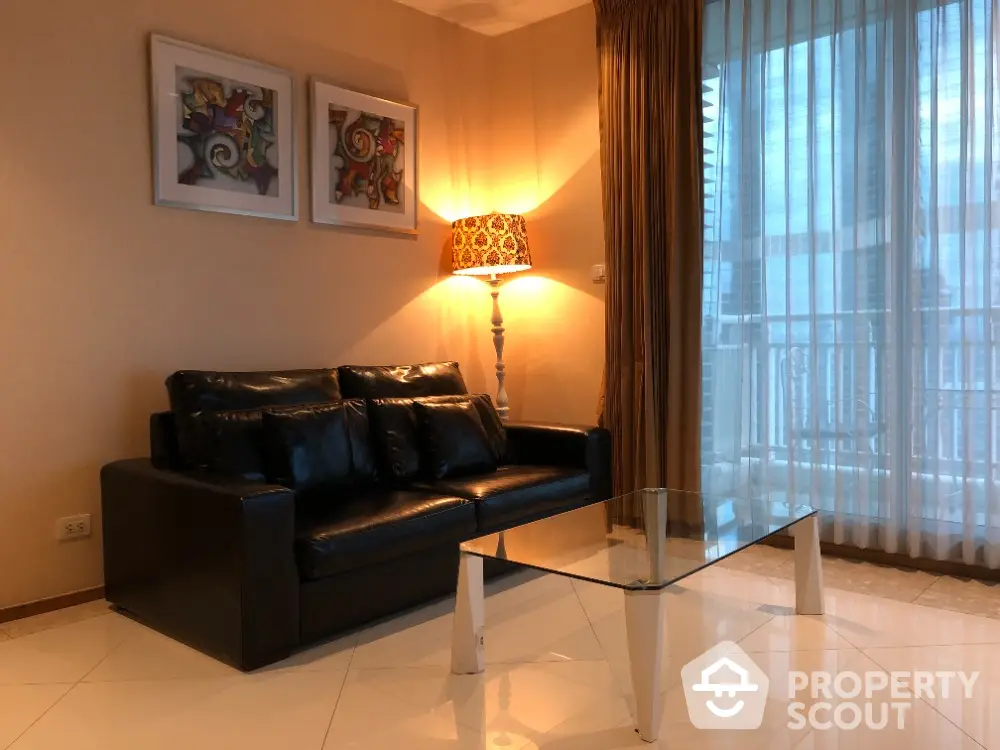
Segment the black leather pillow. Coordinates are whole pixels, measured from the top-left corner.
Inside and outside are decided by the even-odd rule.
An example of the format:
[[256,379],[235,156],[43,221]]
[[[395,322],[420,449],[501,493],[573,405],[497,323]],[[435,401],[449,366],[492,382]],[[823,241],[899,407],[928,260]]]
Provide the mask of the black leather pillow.
[[368,402],[368,409],[379,471],[388,478],[403,482],[417,478],[421,472],[421,456],[417,417],[414,407],[416,403],[471,403],[476,407],[490,443],[494,466],[503,463],[506,457],[507,441],[505,429],[487,394],[425,397],[427,398],[395,398],[375,399]]
[[505,463],[507,452],[507,438],[505,426],[494,406],[490,396],[485,394],[477,394],[472,396],[472,402],[476,407],[487,434],[496,465]]
[[412,399],[375,399],[368,402],[368,410],[376,453],[379,474],[392,481],[403,482],[417,478],[420,470],[420,456],[418,448],[417,423]]
[[264,447],[262,424],[263,410],[258,409],[199,412],[177,416],[177,435],[179,450],[184,468],[192,468],[230,475],[242,476],[251,480],[262,480],[265,475]]
[[306,405],[265,412],[263,418],[263,429],[267,445],[267,480],[271,482],[293,488],[298,492],[323,491],[352,483],[352,463],[351,440],[348,425],[348,411],[341,402],[336,404]]
[[357,484],[369,484],[376,481],[377,475],[375,457],[372,450],[370,435],[370,426],[366,400],[362,399],[351,399],[341,402],[345,413],[347,427],[351,448],[352,477]]
[[484,427],[478,411],[471,401],[452,403],[432,403],[416,401],[414,407],[419,427],[420,447],[427,474],[436,479],[496,471],[497,465]]

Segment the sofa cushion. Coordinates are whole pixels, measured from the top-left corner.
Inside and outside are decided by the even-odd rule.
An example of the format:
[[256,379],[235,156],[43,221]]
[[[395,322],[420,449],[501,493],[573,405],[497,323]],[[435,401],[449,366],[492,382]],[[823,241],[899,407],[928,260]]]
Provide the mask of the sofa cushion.
[[266,473],[266,468],[262,418],[263,409],[244,409],[238,410],[196,412],[179,418],[177,424],[177,437],[182,466],[254,480],[262,480]]
[[449,403],[472,402],[476,407],[488,437],[495,464],[501,463],[505,457],[507,441],[505,430],[488,396],[484,394],[437,396],[417,399],[405,398],[374,399],[368,402],[373,444],[376,454],[376,461],[381,474],[393,481],[410,481],[418,478],[422,472],[419,431],[414,403]]
[[179,371],[167,377],[166,384],[172,411],[182,414],[194,412],[261,408],[270,406],[333,402],[341,398],[338,374],[336,369],[302,369],[285,371],[257,372]]
[[450,478],[414,484],[418,488],[464,498],[474,501],[477,515],[478,533],[488,533],[511,524],[528,521],[546,514],[578,507],[589,499],[589,476],[587,471],[561,467],[526,465],[501,466],[496,472],[462,478]]
[[450,403],[431,403],[416,399],[414,405],[417,421],[422,464],[428,477],[439,479],[496,471],[496,461],[493,455],[488,437],[476,406],[469,400]]
[[474,534],[476,527],[475,509],[468,500],[430,492],[378,489],[353,494],[342,490],[343,496],[297,508],[296,533],[296,552],[301,578],[314,580],[411,554],[442,544],[456,544]]
[[384,398],[417,397],[464,394],[468,392],[457,362],[442,362],[400,366],[343,366],[339,368],[340,385],[345,398]]

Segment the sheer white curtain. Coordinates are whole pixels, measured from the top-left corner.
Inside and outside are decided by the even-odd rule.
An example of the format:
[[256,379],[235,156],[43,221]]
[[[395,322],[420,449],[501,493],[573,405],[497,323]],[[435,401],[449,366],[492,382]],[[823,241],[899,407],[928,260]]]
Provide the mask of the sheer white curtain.
[[706,205],[703,342],[703,486],[708,492],[785,493],[824,510],[824,534],[837,543],[999,568],[1000,559],[1000,325],[1000,0],[708,0],[705,15]]

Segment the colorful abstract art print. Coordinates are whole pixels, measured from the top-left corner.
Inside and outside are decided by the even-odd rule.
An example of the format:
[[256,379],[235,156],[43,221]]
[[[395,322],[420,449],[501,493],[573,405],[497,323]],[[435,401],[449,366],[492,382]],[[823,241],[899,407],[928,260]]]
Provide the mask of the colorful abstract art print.
[[315,222],[407,233],[416,232],[416,180],[414,155],[416,150],[416,108],[410,105],[378,98],[314,80],[312,117],[313,133],[312,156],[313,218]]
[[277,96],[275,90],[220,78],[198,71],[178,67],[177,91],[181,112],[181,123],[178,135],[177,179],[181,184],[278,197],[279,192],[278,172],[279,149],[276,143],[274,115]]
[[404,212],[401,198],[404,181],[405,122],[388,117],[331,106],[329,110],[329,137],[332,147],[329,190],[331,202],[341,205],[363,207],[373,210]]
[[293,79],[289,72],[156,35],[152,36],[152,47],[155,196],[156,204],[284,219],[297,220],[297,190],[293,111]]

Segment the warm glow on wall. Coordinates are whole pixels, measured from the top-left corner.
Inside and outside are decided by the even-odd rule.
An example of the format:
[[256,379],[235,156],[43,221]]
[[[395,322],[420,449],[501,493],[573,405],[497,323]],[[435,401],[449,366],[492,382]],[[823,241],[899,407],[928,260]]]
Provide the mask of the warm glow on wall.
[[494,209],[503,213],[528,214],[542,206],[564,187],[592,158],[596,158],[599,150],[599,136],[595,114],[596,106],[596,102],[591,106],[581,106],[577,111],[561,119],[558,128],[546,128],[541,135],[543,142],[530,149],[524,149],[521,144],[513,144],[503,150],[503,161],[494,164],[491,202]]
[[418,200],[435,214],[449,223],[466,216],[488,213],[492,209],[490,186],[491,181],[489,173],[475,163],[469,163],[469,159],[481,161],[483,157],[473,157],[445,150],[435,153],[428,147],[421,151],[421,163],[425,164],[436,159],[445,164],[452,163],[452,168],[436,170],[425,168],[419,171]]
[[450,185],[446,187],[436,187],[430,180],[420,184],[419,200],[435,214],[445,221],[449,223],[466,216],[484,214],[490,211],[490,196],[486,190],[477,195],[473,195],[465,191],[454,191]]
[[[492,133],[488,170],[467,167],[467,173],[457,183],[447,171],[430,174],[428,169],[420,174],[419,198],[430,210],[449,223],[464,217],[482,215],[494,211],[506,214],[528,214],[536,210],[562,189],[598,153],[599,137],[595,115],[596,102],[587,101],[562,117],[557,128],[545,128],[538,142],[526,149],[523,139],[517,137],[516,133],[499,130]],[[482,161],[482,154],[475,157]]]
[[552,195],[543,195],[537,178],[520,180],[504,179],[501,171],[501,177],[493,187],[491,194],[492,204],[498,212],[525,215],[535,210]]
[[[595,416],[604,350],[604,304],[602,296],[593,292],[597,287],[587,286],[582,289],[547,276],[543,270],[513,277],[503,285],[505,319],[514,335],[509,338],[507,380],[513,399],[512,419],[522,419],[529,415],[533,419],[569,422],[593,423]],[[482,346],[488,357],[488,338]],[[567,325],[569,315],[573,323]]]
[[[481,326],[482,282],[472,278],[448,275],[425,289],[387,317],[372,326],[354,344],[340,355],[343,361],[369,361],[372,351],[390,351],[401,360],[422,361],[435,358],[460,360],[463,371],[476,377],[478,369],[485,367],[479,359],[471,355],[469,331]],[[408,337],[402,344],[399,339],[399,329],[411,328],[414,320],[420,320],[420,335]],[[485,376],[472,378],[478,382],[486,382]]]

